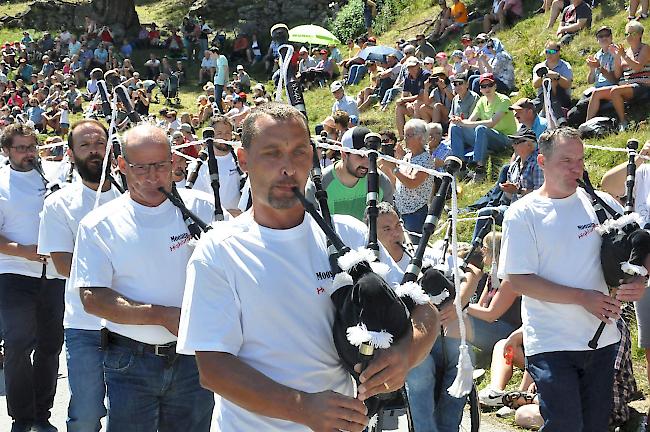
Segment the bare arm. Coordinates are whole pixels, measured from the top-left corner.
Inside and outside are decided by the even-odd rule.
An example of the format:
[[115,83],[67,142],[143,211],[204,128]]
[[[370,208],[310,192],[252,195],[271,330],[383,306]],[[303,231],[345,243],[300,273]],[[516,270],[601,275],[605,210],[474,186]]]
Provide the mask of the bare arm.
[[429,174],[421,171],[414,171],[409,174],[405,174],[400,171],[396,171],[395,178],[399,180],[404,186],[410,189],[414,189],[421,185],[428,178]]
[[124,296],[109,288],[103,287],[90,287],[86,288],[80,288],[81,299],[86,312],[100,317],[116,323],[134,325],[160,325],[166,328],[173,334],[177,335],[180,315],[180,308],[148,304],[135,301]]
[[[249,411],[264,416],[281,419],[305,425],[316,431],[342,430],[361,431],[367,423],[365,406],[358,400],[332,392],[312,394],[299,391],[280,384],[246,364],[232,354],[220,352],[197,352],[196,357],[201,379],[202,386],[219,394],[226,399]],[[341,418],[331,419],[333,411],[337,411]],[[330,422],[325,424],[326,419]]]
[[511,289],[509,281],[503,281],[503,282],[487,307],[482,307],[476,304],[469,304],[467,311],[469,315],[487,322],[494,322],[504,314],[513,304],[517,296],[517,294]]
[[70,272],[72,261],[73,254],[68,252],[51,252],[50,255],[55,268],[59,274],[67,278],[71,277],[70,276]]
[[[627,175],[627,162],[623,162],[606,172],[603,177],[601,183],[601,189],[615,197],[619,197],[625,195],[625,183]],[[639,152],[639,155],[650,156],[650,141],[647,141],[643,147]],[[646,160],[638,157],[635,160],[637,170]]]
[[41,255],[37,254],[37,245],[25,245],[12,241],[1,235],[0,236],[0,253],[7,255],[15,256],[20,257],[27,259],[31,261],[41,261]]

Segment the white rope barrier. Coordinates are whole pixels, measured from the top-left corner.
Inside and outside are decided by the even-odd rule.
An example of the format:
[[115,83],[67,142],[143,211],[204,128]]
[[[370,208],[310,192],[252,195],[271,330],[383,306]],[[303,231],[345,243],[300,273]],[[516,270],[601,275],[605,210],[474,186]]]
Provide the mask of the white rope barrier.
[[[594,145],[584,144],[584,148],[613,152],[628,153],[628,151],[626,148],[616,147],[610,147]],[[650,157],[648,156],[637,154],[637,157],[646,160],[650,160]]]

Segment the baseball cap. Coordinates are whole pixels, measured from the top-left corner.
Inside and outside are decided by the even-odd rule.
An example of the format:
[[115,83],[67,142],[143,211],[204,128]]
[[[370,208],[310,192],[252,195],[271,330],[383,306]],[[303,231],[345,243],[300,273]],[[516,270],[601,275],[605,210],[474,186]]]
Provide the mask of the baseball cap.
[[460,50],[454,50],[451,55],[451,57],[455,57],[460,56],[458,57],[463,57],[463,52]]
[[320,54],[326,54],[329,52],[325,49],[321,49],[320,52]]
[[481,75],[480,74],[479,83],[479,84],[484,82],[487,81],[495,82],[495,78],[493,74],[491,73],[485,73]]
[[471,41],[472,39],[471,35],[469,34],[463,34],[461,37],[461,41]]
[[435,57],[438,58],[447,58],[447,56],[446,52],[442,51],[444,52],[438,52]]
[[447,76],[447,74],[444,68],[439,66],[440,67],[434,67],[431,71],[431,76],[435,76],[442,75]]
[[369,37],[367,40],[367,42],[375,44],[376,42],[376,38],[374,37]]
[[608,35],[612,35],[612,29],[608,26],[600,26],[595,33],[596,37],[598,35],[602,32],[607,34]]
[[479,33],[476,37],[475,39],[478,40],[487,40],[488,38],[488,37],[486,33]]
[[256,83],[252,88],[252,90],[256,90],[263,91],[265,90],[264,85],[260,83]]
[[244,70],[244,67],[241,65],[237,65],[236,70]]
[[435,59],[429,56],[427,56],[423,61],[424,64],[435,64]]
[[510,110],[531,109],[535,109],[535,107],[531,100],[528,98],[519,98],[514,104],[509,107]]
[[537,142],[537,138],[535,133],[531,129],[527,127],[522,125],[517,131],[514,135],[508,135],[509,139],[516,142],[524,140],[528,141]]
[[466,72],[456,73],[451,79],[452,84],[453,83],[458,82],[466,82],[468,78]]
[[299,51],[301,53],[308,53],[308,51],[306,47],[304,46],[302,46]]
[[338,91],[343,88],[343,84],[339,81],[334,81],[330,86],[330,91],[333,93]]
[[183,133],[177,130],[172,133],[172,139],[180,138],[184,138]]
[[344,132],[341,142],[342,146],[346,148],[361,150],[359,149],[365,149],[365,142],[364,142],[366,134],[371,132],[367,127],[361,126],[356,126]]
[[420,61],[415,57],[410,57],[405,61],[404,66],[407,67],[418,66],[420,65]]

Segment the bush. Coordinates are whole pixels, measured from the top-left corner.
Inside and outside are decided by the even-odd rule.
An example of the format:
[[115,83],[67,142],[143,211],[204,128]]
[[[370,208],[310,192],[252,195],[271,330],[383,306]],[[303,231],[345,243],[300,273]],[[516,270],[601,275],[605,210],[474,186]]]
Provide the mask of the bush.
[[399,15],[409,4],[409,2],[405,0],[386,0],[378,3],[378,13],[373,22],[373,29],[376,34],[381,34],[389,30]]
[[340,10],[331,24],[331,32],[343,43],[350,39],[352,39],[366,32],[364,24],[363,9],[363,5],[361,0],[352,0]]

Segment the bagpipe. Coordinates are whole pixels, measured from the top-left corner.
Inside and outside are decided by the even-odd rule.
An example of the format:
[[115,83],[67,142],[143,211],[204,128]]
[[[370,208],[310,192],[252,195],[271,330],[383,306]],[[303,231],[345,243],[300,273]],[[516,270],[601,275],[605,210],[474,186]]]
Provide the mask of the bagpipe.
[[[578,184],[588,193],[600,224],[596,230],[600,235],[602,240],[600,254],[601,265],[605,281],[611,289],[611,295],[615,296],[617,287],[629,281],[638,276],[646,276],[648,272],[643,265],[645,259],[650,251],[650,233],[641,227],[641,217],[634,212],[634,189],[638,140],[628,140],[626,147],[628,151],[627,175],[625,186],[625,210],[624,215],[615,210],[602,199],[595,191],[589,179],[588,172],[584,171],[582,180],[578,180]],[[588,346],[593,349],[598,348],[598,341],[605,327],[605,323],[601,322],[592,339],[588,342]]]
[[53,193],[61,189],[61,185],[57,183],[52,183],[47,178],[43,169],[40,158],[36,157],[32,162],[32,166],[34,170],[38,173],[41,178],[43,185],[45,189],[45,198],[46,198]]
[[[205,142],[205,147],[207,151],[207,160],[211,187],[213,191],[214,203],[215,207],[214,214],[215,221],[224,221],[224,216],[221,204],[220,195],[220,186],[218,162],[217,161],[214,150],[214,137],[215,133],[213,128],[205,128],[202,133],[202,137]],[[200,166],[197,161],[198,169],[200,169]]]
[[198,240],[203,232],[204,234],[213,228],[206,223],[190,210],[185,205],[176,187],[174,182],[172,182],[171,192],[162,187],[157,189],[166,196],[174,206],[179,209],[190,234],[194,239]]

